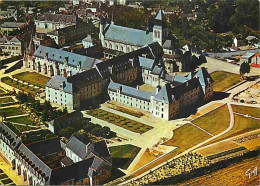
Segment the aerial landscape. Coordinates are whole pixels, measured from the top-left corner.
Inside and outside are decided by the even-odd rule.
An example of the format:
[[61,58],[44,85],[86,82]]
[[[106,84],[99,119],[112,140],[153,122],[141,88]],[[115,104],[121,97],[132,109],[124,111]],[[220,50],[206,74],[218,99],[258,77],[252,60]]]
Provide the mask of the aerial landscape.
[[260,53],[259,0],[73,0],[47,1],[27,0],[23,1],[7,0],[0,0],[0,185],[166,185],[260,185]]

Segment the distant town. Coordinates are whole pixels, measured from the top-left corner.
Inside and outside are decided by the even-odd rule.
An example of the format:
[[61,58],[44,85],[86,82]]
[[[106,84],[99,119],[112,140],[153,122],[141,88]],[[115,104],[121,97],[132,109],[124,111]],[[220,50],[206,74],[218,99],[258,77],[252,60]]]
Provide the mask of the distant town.
[[259,0],[162,0],[158,1],[132,0],[75,0],[53,1],[14,1],[0,0],[0,185],[203,185],[259,185],[260,115],[260,85]]

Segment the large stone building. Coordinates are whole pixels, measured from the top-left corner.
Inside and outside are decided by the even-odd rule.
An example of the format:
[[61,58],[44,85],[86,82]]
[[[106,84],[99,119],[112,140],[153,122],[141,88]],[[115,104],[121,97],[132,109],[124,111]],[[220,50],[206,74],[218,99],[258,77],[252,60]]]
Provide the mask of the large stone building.
[[18,39],[16,38],[18,37],[14,37],[10,39],[7,37],[5,36],[1,37],[0,35],[0,47],[3,53],[4,52],[14,56],[17,55],[22,55],[23,53],[23,48],[24,50],[23,43],[23,42]]
[[59,138],[56,137],[45,140],[33,142],[34,143],[24,144],[23,139],[11,126],[1,122],[0,125],[0,152],[11,165],[12,170],[16,170],[17,174],[23,178],[29,185],[95,185],[104,184],[107,179],[111,176],[111,167],[110,154],[106,144],[104,141],[97,142],[93,142],[85,136],[72,136],[68,143],[62,146],[63,142],[61,142]]
[[186,77],[178,76],[172,77],[168,76],[168,82],[163,85],[157,85],[153,92],[151,93],[145,91],[139,90],[139,87],[135,88],[123,85],[118,83],[110,82],[108,89],[108,93],[111,100],[127,105],[131,107],[143,110],[149,112],[156,117],[169,120],[172,119],[182,111],[188,107],[195,106],[204,100],[207,101],[213,97],[213,81],[208,73],[205,68],[201,68],[193,77],[191,73]]
[[166,25],[166,21],[163,14],[161,9],[157,14],[153,26],[149,25],[148,26],[147,30],[142,30],[131,28],[120,26],[114,24],[113,20],[109,23],[103,18],[101,18],[100,25],[100,30],[99,37],[101,41],[102,45],[105,49],[111,49],[109,50],[105,50],[106,57],[109,57],[109,53],[111,53],[111,50],[118,51],[126,53],[139,49],[145,46],[154,42],[158,42],[162,47],[165,54],[171,54],[175,53],[178,41],[175,36],[170,36]]
[[57,14],[46,13],[40,15],[35,18],[35,23],[37,32],[41,32],[39,33],[56,30],[58,29],[67,27],[72,25],[76,25],[77,21],[77,17],[75,15]]
[[41,74],[43,74],[51,77],[56,75],[60,76],[67,77],[74,75],[80,72],[94,68],[96,64],[97,64],[103,61],[101,60],[69,52],[66,51],[40,45],[36,50],[37,51],[33,52],[34,48],[33,44],[31,43],[29,47],[29,50],[24,60],[23,68],[27,68],[33,70]]
[[80,24],[74,25],[58,29],[47,33],[48,36],[54,39],[57,45],[62,46],[66,44],[70,44],[73,43],[77,41],[81,41],[82,39],[86,37],[89,32],[90,28],[90,24],[82,23]]

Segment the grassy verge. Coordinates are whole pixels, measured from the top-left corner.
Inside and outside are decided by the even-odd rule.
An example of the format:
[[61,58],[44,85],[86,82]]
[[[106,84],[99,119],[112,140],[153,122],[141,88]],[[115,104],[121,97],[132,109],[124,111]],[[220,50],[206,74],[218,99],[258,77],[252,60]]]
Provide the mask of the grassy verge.
[[22,116],[24,117],[20,117],[12,118],[8,119],[8,121],[16,123],[18,123],[30,125],[35,125],[35,122],[31,118],[27,116]]
[[247,114],[254,117],[260,118],[260,108],[252,107],[243,106],[239,105],[232,105],[233,111],[234,112],[236,112],[242,114],[247,115]]
[[131,145],[120,145],[122,146],[118,146],[110,147],[109,149],[111,153],[112,162],[115,167],[119,167],[125,169],[129,168],[128,167],[134,159],[141,149],[138,147]]
[[12,102],[14,102],[14,99],[11,97],[6,97],[4,98],[0,98],[0,104]]

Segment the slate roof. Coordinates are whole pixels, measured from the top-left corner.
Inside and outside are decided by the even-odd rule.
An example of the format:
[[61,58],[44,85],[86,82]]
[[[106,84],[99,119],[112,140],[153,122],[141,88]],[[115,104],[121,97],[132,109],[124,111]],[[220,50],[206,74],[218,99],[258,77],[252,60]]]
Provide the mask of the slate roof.
[[59,22],[71,23],[75,23],[76,24],[77,19],[75,15],[68,15],[62,14],[58,14],[44,13],[46,14],[42,14],[37,17],[36,20],[43,21]]
[[143,46],[149,44],[153,42],[153,33],[151,32],[147,32],[143,30],[136,29],[120,26],[112,24],[108,24],[110,25],[106,25],[104,33],[104,38],[108,40],[116,41],[122,43],[124,43],[137,46]]
[[13,149],[15,149],[21,144],[21,140],[20,137],[18,137],[16,133],[12,130],[5,124],[2,122],[0,122],[0,132],[4,132],[3,131],[7,133],[8,134],[4,136],[6,136],[10,135],[10,138],[9,139],[11,143],[11,146],[9,146]]
[[153,59],[149,59],[144,57],[140,57],[139,55],[139,62],[141,67],[143,67],[143,68],[151,71],[153,68],[155,64],[155,60]]
[[53,35],[58,35],[60,33],[66,34],[71,32],[77,30],[81,29],[86,28],[90,25],[85,23],[84,23],[80,23],[82,24],[73,25],[62,28],[49,32],[47,33]]
[[87,155],[87,145],[91,142],[89,138],[87,136],[83,135],[79,136],[73,135],[69,140],[66,146],[69,149],[82,159],[85,159]]
[[102,78],[97,69],[96,68],[92,68],[94,69],[87,70],[69,77],[68,77],[67,81],[73,85],[73,91],[76,91],[83,86],[84,86],[91,83],[91,82],[101,80]]
[[158,12],[155,19],[158,20],[163,20],[164,19],[164,15],[162,10],[158,10],[160,11]]
[[47,123],[53,126],[58,125],[65,123],[69,121],[69,119],[78,118],[83,118],[83,114],[79,111],[76,111],[69,113],[65,115],[64,115],[52,120],[49,122]]
[[201,86],[202,86],[204,93],[205,91],[205,87],[209,84],[213,83],[214,81],[210,75],[205,68],[206,67],[202,67],[195,75],[195,77],[197,77],[199,81]]
[[150,101],[150,99],[151,93],[145,91],[139,90],[138,90],[135,88],[134,88],[120,84],[112,82],[111,81],[108,87],[108,90],[113,91],[117,91],[117,89],[121,89],[121,94],[126,95],[132,97],[133,97],[144,100],[145,101]]
[[108,147],[107,149],[107,145],[105,141],[105,140],[101,141],[100,141],[96,143],[94,143],[94,152],[97,153],[98,156],[102,157],[106,157],[110,156],[110,152]]
[[93,157],[88,159],[74,163],[65,167],[64,167],[57,169],[54,170],[51,178],[50,183],[52,185],[58,185],[68,180],[74,179],[77,180],[75,181],[80,180],[88,176],[88,172],[90,168],[91,168],[94,161],[95,157]]
[[60,63],[66,63],[66,62],[71,66],[76,67],[80,66],[80,69],[84,70],[88,70],[95,67],[96,64],[102,62],[102,60],[97,59],[81,55],[69,52],[66,51],[53,48],[40,45],[37,49],[34,54],[34,56],[41,58],[47,57],[49,60],[54,61]]
[[92,43],[93,41],[91,35],[88,35],[87,37],[83,39],[83,41]]
[[60,86],[63,84],[63,90],[64,92],[72,94],[72,84],[68,82],[67,83],[67,78],[60,76],[56,75],[52,77],[45,86],[48,87],[58,90],[61,90]]
[[0,25],[2,29],[3,28],[17,28],[21,26],[25,25],[25,23],[11,22],[5,22]]

